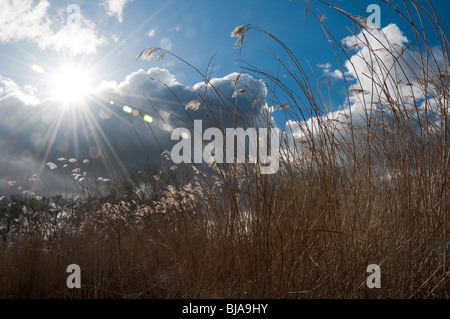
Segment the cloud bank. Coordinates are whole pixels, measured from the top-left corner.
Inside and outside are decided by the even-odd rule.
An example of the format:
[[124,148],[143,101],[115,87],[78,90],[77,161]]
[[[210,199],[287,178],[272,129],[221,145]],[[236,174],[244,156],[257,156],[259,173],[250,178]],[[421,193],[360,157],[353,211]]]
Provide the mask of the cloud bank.
[[[0,194],[7,194],[25,186],[31,175],[38,174],[41,184],[28,185],[33,191],[64,192],[69,179],[70,192],[90,177],[95,181],[100,177],[108,179],[123,176],[130,172],[141,170],[150,165],[159,165],[162,161],[161,153],[172,148],[178,141],[171,141],[171,132],[176,128],[184,127],[190,129],[194,119],[201,119],[208,124],[212,118],[218,119],[210,126],[221,127],[259,127],[262,112],[273,111],[275,107],[266,105],[268,90],[265,83],[246,74],[234,73],[190,86],[180,83],[167,69],[153,68],[146,71],[141,69],[128,75],[121,82],[103,81],[86,101],[86,106],[65,108],[50,99],[40,100],[35,96],[36,89],[29,86],[19,86],[11,79],[0,76],[0,133],[4,137],[0,143],[0,155],[3,159],[0,165]],[[289,147],[298,150],[301,155],[305,152],[304,139],[311,136],[318,140],[325,134],[331,134],[336,141],[344,141],[351,138],[348,127],[365,128],[370,121],[379,121],[382,113],[384,125],[389,125],[394,116],[406,116],[413,121],[423,121],[425,106],[428,110],[438,105],[441,98],[430,90],[425,94],[424,83],[429,83],[429,78],[424,77],[435,73],[440,63],[439,56],[427,66],[419,65],[416,52],[407,49],[408,40],[396,25],[392,24],[382,29],[344,38],[343,43],[356,49],[341,72],[333,71],[328,63],[323,65],[324,72],[339,80],[344,73],[350,85],[348,100],[336,110],[304,121],[287,120]],[[379,86],[374,85],[371,77],[384,84]],[[85,159],[90,160],[87,168],[81,164]],[[76,158],[78,162],[68,162],[69,158]],[[89,172],[88,178],[82,175],[84,171]],[[9,181],[17,181],[15,185],[9,185]],[[325,123],[327,131],[322,130]]]
[[[11,79],[0,77],[0,134],[4,137],[0,143],[0,154],[2,161],[0,168],[0,193],[7,194],[14,192],[18,187],[27,188],[37,193],[48,193],[72,191],[80,187],[79,178],[83,179],[81,183],[86,183],[91,177],[95,182],[100,177],[108,179],[125,176],[131,172],[136,172],[152,165],[159,166],[163,160],[161,153],[166,150],[170,151],[176,141],[171,141],[171,132],[178,127],[185,127],[190,129],[194,119],[203,119],[206,127],[212,114],[220,120],[222,125],[229,125],[242,115],[248,118],[254,117],[263,105],[253,103],[253,96],[257,94],[263,98],[266,93],[264,83],[254,79],[248,75],[231,74],[221,78],[212,79],[209,84],[201,82],[191,87],[178,82],[173,74],[167,70],[159,68],[152,68],[147,71],[141,69],[129,75],[122,82],[106,81],[102,82],[87,100],[85,106],[63,107],[57,102],[49,99],[39,100],[34,95],[35,89],[31,87],[20,87]],[[204,98],[197,111],[190,109],[186,110],[186,105],[200,97]],[[235,91],[245,89],[248,93],[231,98]],[[38,174],[38,182],[28,183],[29,177]],[[233,106],[233,112],[227,111],[222,107],[225,103]],[[238,75],[242,84],[233,83]],[[82,162],[89,159],[89,165],[85,167]],[[15,186],[8,185],[9,181],[16,181]],[[209,92],[212,83],[216,91]],[[219,90],[221,94],[221,101],[217,94]],[[88,176],[83,176],[83,172],[89,172]],[[78,162],[68,162],[72,158]]]
[[[333,141],[344,144],[354,139],[367,139],[367,133],[379,134],[381,128],[387,138],[393,124],[399,120],[407,127],[411,127],[415,135],[420,136],[423,123],[427,122],[427,127],[439,128],[441,116],[445,110],[441,107],[446,103],[438,103],[441,99],[439,89],[435,90],[436,85],[446,84],[438,80],[449,75],[441,73],[445,64],[441,53],[436,47],[422,56],[429,55],[428,66],[424,61],[419,53],[408,47],[409,41],[397,25],[391,24],[381,29],[363,29],[360,33],[345,38],[342,42],[345,46],[353,51],[349,59],[345,61],[343,73],[338,70],[331,72],[329,63],[320,65],[327,77],[341,78],[344,73],[349,87],[347,100],[334,111],[302,121],[290,120],[286,124],[290,129],[289,142],[290,148],[297,150],[299,155],[303,155],[309,140],[319,141],[323,137],[327,136],[328,141]],[[434,120],[429,116],[433,112]],[[375,138],[373,145],[377,145]]]
[[92,54],[97,53],[97,48],[105,44],[107,40],[100,35],[93,22],[80,16],[80,24],[68,24],[64,18],[65,14],[58,17],[51,17],[48,12],[50,7],[49,0],[43,0],[36,3],[32,0],[11,1],[5,0],[0,0],[0,42],[5,43],[19,41],[29,41],[37,44],[41,50],[52,49],[59,52],[62,51],[71,53],[75,55],[80,54]]

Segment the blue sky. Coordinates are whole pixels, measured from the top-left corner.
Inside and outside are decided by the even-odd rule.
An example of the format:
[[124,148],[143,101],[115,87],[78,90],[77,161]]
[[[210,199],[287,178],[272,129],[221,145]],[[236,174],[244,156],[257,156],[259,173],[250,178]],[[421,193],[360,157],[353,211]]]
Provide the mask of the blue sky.
[[[108,42],[96,45],[97,54],[80,54],[74,57],[68,52],[57,52],[51,49],[40,50],[36,44],[29,41],[11,41],[2,44],[0,68],[3,76],[16,78],[19,84],[25,84],[36,75],[30,70],[29,65],[35,63],[43,66],[49,70],[70,60],[93,66],[100,80],[121,80],[127,75],[140,68],[147,68],[153,64],[134,60],[138,53],[148,47],[163,46],[203,70],[215,53],[215,69],[218,76],[227,74],[238,69],[234,62],[239,57],[239,52],[233,50],[234,40],[230,38],[231,31],[238,25],[250,23],[260,26],[279,36],[296,51],[307,57],[317,57],[317,50],[326,51],[326,43],[320,46],[318,41],[313,45],[304,45],[315,41],[320,34],[320,28],[312,18],[306,19],[304,7],[295,1],[201,1],[135,1],[124,4],[122,22],[115,16],[108,16],[98,1],[53,1],[48,10],[49,16],[55,15],[55,21],[62,18],[57,16],[57,11],[65,8],[72,3],[78,4],[84,17],[95,23],[97,36]],[[265,47],[270,43],[267,38],[254,33],[248,40],[248,44],[243,51],[241,57],[248,61],[264,64],[271,59]],[[190,77],[189,69],[172,59],[169,63],[171,71],[178,75],[179,81],[194,84],[198,80]],[[153,29],[153,37],[148,36]]]
[[[312,65],[332,61],[333,57],[321,27],[311,15],[306,16],[304,6],[298,1],[281,0],[277,1],[264,0],[228,1],[186,1],[178,0],[144,1],[140,0],[126,1],[119,19],[118,12],[109,17],[106,7],[100,5],[101,1],[49,1],[48,17],[53,23],[52,29],[57,32],[58,24],[68,18],[69,13],[62,14],[57,12],[65,9],[72,3],[80,6],[81,14],[95,24],[96,35],[105,41],[98,41],[95,54],[78,54],[74,56],[71,52],[57,51],[51,48],[41,50],[35,41],[13,39],[1,42],[1,55],[0,68],[2,76],[14,78],[20,84],[35,84],[43,80],[29,69],[31,64],[39,64],[50,70],[71,61],[92,67],[97,77],[94,81],[109,80],[120,81],[127,75],[139,68],[147,68],[153,64],[134,60],[138,53],[148,47],[163,46],[204,71],[210,58],[215,55],[215,75],[221,76],[240,69],[233,62],[238,58],[273,70],[276,66],[265,46],[275,47],[271,41],[262,35],[255,33],[248,37],[241,55],[233,49],[234,40],[229,37],[230,33],[236,26],[249,23],[257,25],[277,36],[304,61],[310,61]],[[326,25],[332,30],[338,40],[348,35],[347,27],[353,27],[343,16],[311,1],[317,15],[322,12],[327,15]],[[193,84],[198,80],[190,76],[190,70],[173,59],[169,63],[170,69],[182,83]],[[352,13],[364,15],[362,8],[377,1],[359,1],[361,9],[350,1],[338,1],[339,5]],[[378,1],[382,8],[382,27],[394,21],[401,26],[405,23],[397,18],[390,9],[383,10],[383,5]],[[450,7],[449,1],[433,1],[444,26]],[[152,37],[148,36],[153,29]]]
[[[213,56],[214,67],[212,77],[222,80],[234,72],[240,72],[243,63],[236,64],[234,60],[241,59],[269,72],[276,72],[278,66],[268,47],[281,55],[280,49],[267,36],[251,30],[246,36],[242,51],[233,50],[235,39],[230,37],[231,30],[240,25],[254,24],[277,36],[295,53],[299,61],[319,74],[324,72],[319,65],[328,65],[326,69],[338,91],[343,93],[336,59],[321,26],[311,13],[307,14],[301,1],[275,0],[192,0],[122,0],[78,1],[26,0],[18,1],[0,0],[0,112],[3,119],[0,123],[3,139],[0,144],[4,161],[0,166],[0,191],[8,192],[5,182],[27,180],[23,172],[43,174],[48,162],[56,162],[58,158],[72,158],[96,160],[105,167],[102,173],[112,175],[118,170],[124,171],[132,158],[121,159],[119,154],[136,152],[140,145],[123,109],[124,105],[150,115],[151,111],[143,96],[144,92],[155,96],[162,101],[168,97],[161,87],[147,79],[152,76],[168,81],[187,101],[195,96],[194,85],[202,80],[193,70],[175,58],[167,57],[160,63],[153,61],[137,61],[136,57],[144,48],[157,47],[166,48],[204,72]],[[399,27],[392,32],[398,35],[402,33],[411,41],[413,37],[405,22],[379,1],[359,1],[360,7],[352,1],[336,1],[342,8],[354,14],[367,16],[364,8],[373,3],[381,5],[381,28],[394,23]],[[340,14],[315,1],[310,1],[312,12],[317,15],[326,14],[325,24],[340,42],[356,27]],[[432,1],[444,27],[449,27],[450,1]],[[75,29],[68,28],[66,22],[72,13],[66,11],[73,3],[80,8],[81,20]],[[160,124],[152,113],[153,124],[167,133],[176,125]],[[150,157],[159,155],[160,151],[151,145]],[[144,132],[145,126],[135,116],[136,126]],[[138,167],[145,165],[145,161],[136,161]],[[69,92],[68,85],[76,86]],[[275,119],[280,120],[280,116],[274,113]],[[289,86],[294,83],[286,79]]]

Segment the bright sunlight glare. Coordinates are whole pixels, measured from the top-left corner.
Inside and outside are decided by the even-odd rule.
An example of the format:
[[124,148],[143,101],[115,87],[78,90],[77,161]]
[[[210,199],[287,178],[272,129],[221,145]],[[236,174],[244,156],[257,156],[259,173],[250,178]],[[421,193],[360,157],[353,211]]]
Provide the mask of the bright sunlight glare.
[[52,90],[52,98],[57,100],[66,104],[82,102],[86,96],[90,93],[91,89],[89,84],[90,80],[90,76],[86,71],[79,68],[73,67],[67,67],[60,70],[53,75],[51,80]]

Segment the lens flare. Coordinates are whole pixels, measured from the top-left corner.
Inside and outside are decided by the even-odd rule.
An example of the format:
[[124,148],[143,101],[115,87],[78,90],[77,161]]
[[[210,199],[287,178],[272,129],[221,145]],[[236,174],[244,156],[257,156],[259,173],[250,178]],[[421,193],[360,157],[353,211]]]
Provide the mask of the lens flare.
[[123,109],[124,112],[129,114],[133,112],[133,109],[132,108],[128,106],[124,106]]
[[100,118],[104,120],[110,119],[112,116],[112,112],[108,110],[102,109],[101,109],[99,113]]
[[90,152],[89,153],[91,157],[92,158],[96,159],[100,157],[101,157],[102,154],[100,149],[97,147],[94,146],[90,148]]
[[35,64],[33,64],[30,66],[32,70],[38,73],[43,74],[45,73],[45,69],[39,65]]
[[170,39],[166,37],[165,37],[160,40],[160,47],[166,50],[169,50],[169,52],[172,48],[172,43],[171,39]]

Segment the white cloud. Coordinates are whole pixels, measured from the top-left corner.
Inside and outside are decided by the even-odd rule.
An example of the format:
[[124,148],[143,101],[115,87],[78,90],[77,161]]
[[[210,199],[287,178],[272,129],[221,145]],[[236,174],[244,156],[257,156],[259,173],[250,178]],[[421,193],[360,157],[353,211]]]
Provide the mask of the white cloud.
[[41,39],[40,45],[42,48],[46,48],[50,47],[57,51],[68,51],[76,55],[79,54],[95,54],[97,51],[97,47],[106,43],[106,39],[102,37],[100,38],[97,34],[94,23],[85,19],[82,25],[66,25],[64,26],[50,37]]
[[[357,48],[357,52],[350,59],[345,62],[346,72],[349,77],[355,80],[352,89],[368,92],[366,95],[373,94],[377,97],[377,101],[387,99],[385,92],[389,92],[390,98],[401,99],[405,96],[410,95],[412,87],[403,85],[399,85],[401,80],[406,84],[407,82],[411,83],[418,74],[414,74],[420,66],[415,62],[411,52],[406,52],[402,55],[408,40],[396,24],[391,24],[380,30],[371,28],[370,32],[364,29],[361,33],[355,36],[351,36],[344,39],[342,42],[348,46]],[[353,102],[361,102],[362,94],[356,94]],[[386,87],[377,86],[373,87],[374,83],[382,83]],[[418,95],[420,90],[415,90]]]
[[152,37],[154,37],[156,32],[155,29],[153,29],[149,31],[147,35],[147,36]]
[[179,32],[183,30],[183,28],[180,24],[176,26],[169,29],[167,30],[170,32]]
[[110,16],[115,16],[120,23],[124,22],[123,21],[123,11],[127,3],[134,1],[132,0],[102,0],[104,1],[100,4],[106,9],[106,13]]
[[[359,34],[345,38],[342,42],[355,51],[345,63],[345,73],[349,86],[349,100],[339,110],[312,117],[305,121],[288,120],[290,147],[302,152],[303,148],[301,141],[314,139],[319,141],[322,136],[333,137],[338,141],[349,140],[350,138],[358,139],[358,134],[367,133],[367,123],[372,123],[370,132],[375,132],[377,126],[372,124],[377,123],[378,127],[389,127],[391,120],[399,116],[420,134],[418,122],[434,111],[436,116],[434,124],[432,119],[428,125],[438,128],[442,109],[438,110],[436,104],[445,105],[443,102],[439,103],[440,98],[435,96],[430,81],[437,73],[437,64],[443,63],[437,48],[433,55],[438,58],[434,62],[430,56],[429,65],[420,65],[422,60],[417,52],[407,48],[408,40],[396,24],[391,24],[382,29],[364,30]],[[331,64],[318,65],[323,69],[325,74],[335,77],[340,78],[342,73],[330,72]],[[429,87],[425,89],[423,83],[429,83]],[[424,101],[428,102],[426,111]]]
[[28,85],[23,87],[21,87],[10,78],[6,78],[0,75],[0,102],[7,99],[14,98],[18,99],[27,105],[35,105],[39,103],[39,99],[35,96],[36,88]]
[[41,0],[36,5],[34,0],[9,1],[7,0],[0,0],[0,42],[4,43],[23,40],[36,43],[40,49],[52,49],[58,51],[65,51],[76,55],[81,53],[92,54],[97,52],[97,48],[106,43],[105,39],[98,35],[95,24],[91,21],[81,17],[79,26],[75,24],[67,25],[64,20],[49,16],[48,11],[50,4],[48,0]]
[[331,72],[330,70],[331,66],[330,62],[325,64],[318,64],[318,67],[322,69],[324,73],[325,76],[337,79],[343,79],[344,77],[344,76],[341,70],[337,69]]

